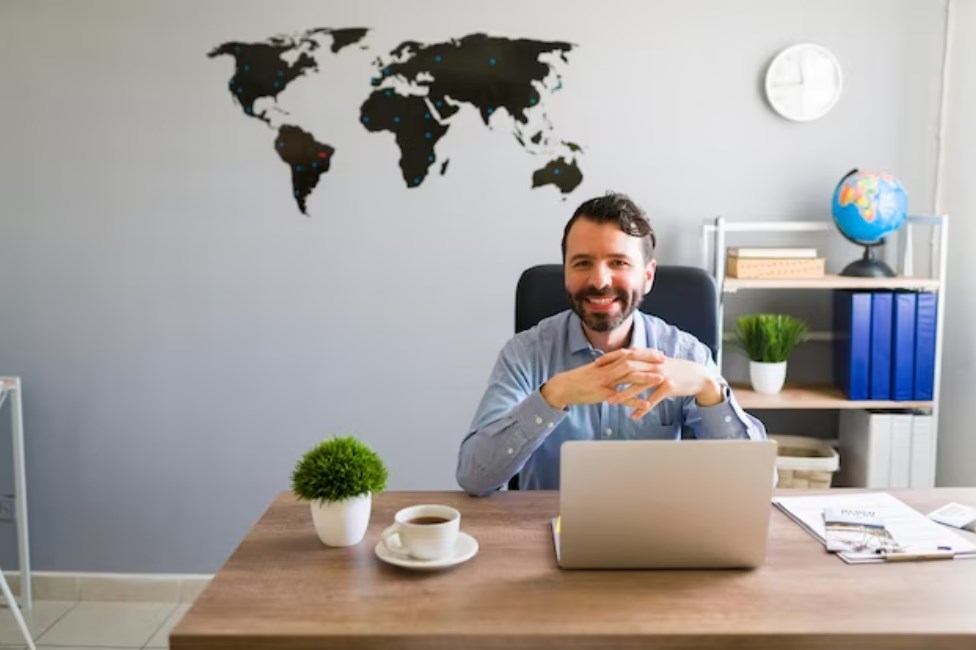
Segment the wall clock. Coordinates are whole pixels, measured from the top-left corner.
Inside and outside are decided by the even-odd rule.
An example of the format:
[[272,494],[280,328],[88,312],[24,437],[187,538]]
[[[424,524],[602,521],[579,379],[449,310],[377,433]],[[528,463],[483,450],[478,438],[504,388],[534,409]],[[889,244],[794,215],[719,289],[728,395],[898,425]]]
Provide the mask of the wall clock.
[[796,121],[810,121],[821,117],[831,110],[840,98],[843,86],[842,70],[835,56],[824,47],[809,42],[788,47],[777,54],[768,67],[765,79],[765,94],[772,108],[783,117]]

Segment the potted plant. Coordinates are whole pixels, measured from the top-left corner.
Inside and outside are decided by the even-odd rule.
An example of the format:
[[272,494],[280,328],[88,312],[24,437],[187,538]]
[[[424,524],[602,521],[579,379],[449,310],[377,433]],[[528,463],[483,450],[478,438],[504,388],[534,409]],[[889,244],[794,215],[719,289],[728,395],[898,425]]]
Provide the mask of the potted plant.
[[314,526],[321,541],[328,546],[347,546],[359,543],[365,535],[371,512],[371,495],[385,489],[388,473],[384,463],[371,448],[351,436],[337,436],[320,443],[304,455],[297,464],[292,474],[292,488],[298,499],[310,502]]
[[759,393],[768,394],[776,394],[781,390],[785,381],[787,361],[796,347],[806,339],[808,329],[806,323],[800,319],[784,314],[754,314],[739,317],[736,332],[738,342],[750,360],[750,380],[754,390]]

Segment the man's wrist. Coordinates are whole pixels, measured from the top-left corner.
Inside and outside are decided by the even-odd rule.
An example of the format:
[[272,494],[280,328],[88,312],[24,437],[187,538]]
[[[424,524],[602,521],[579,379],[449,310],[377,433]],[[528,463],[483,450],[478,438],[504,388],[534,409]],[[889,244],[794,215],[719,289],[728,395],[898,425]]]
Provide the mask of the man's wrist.
[[706,380],[704,387],[695,395],[696,405],[706,407],[715,406],[725,401],[724,391],[722,390],[722,386],[718,381],[711,377]]
[[540,389],[540,394],[549,406],[558,410],[564,410],[568,404],[564,399],[560,391],[555,377],[544,384]]

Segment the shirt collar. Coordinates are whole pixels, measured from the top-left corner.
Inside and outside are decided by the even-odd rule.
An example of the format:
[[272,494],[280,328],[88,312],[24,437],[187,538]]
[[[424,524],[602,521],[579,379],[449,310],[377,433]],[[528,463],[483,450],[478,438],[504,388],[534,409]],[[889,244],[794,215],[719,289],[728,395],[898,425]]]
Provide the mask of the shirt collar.
[[[590,343],[584,334],[582,321],[574,311],[570,311],[569,320],[569,347],[572,354],[593,349]],[[644,318],[639,310],[635,310],[632,315],[633,329],[629,348],[647,348],[647,332]]]

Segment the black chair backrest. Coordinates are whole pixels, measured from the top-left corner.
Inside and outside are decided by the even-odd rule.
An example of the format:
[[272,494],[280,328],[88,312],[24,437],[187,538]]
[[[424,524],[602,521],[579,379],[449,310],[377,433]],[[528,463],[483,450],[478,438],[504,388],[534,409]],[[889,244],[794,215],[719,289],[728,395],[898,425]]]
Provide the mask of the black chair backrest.
[[[719,335],[717,291],[713,278],[703,269],[695,267],[658,265],[652,289],[640,304],[640,310],[657,317],[693,335],[712,350],[713,359],[717,358]],[[564,285],[563,267],[557,263],[532,267],[523,272],[516,287],[515,326],[516,333],[529,329],[543,319],[570,308]]]

